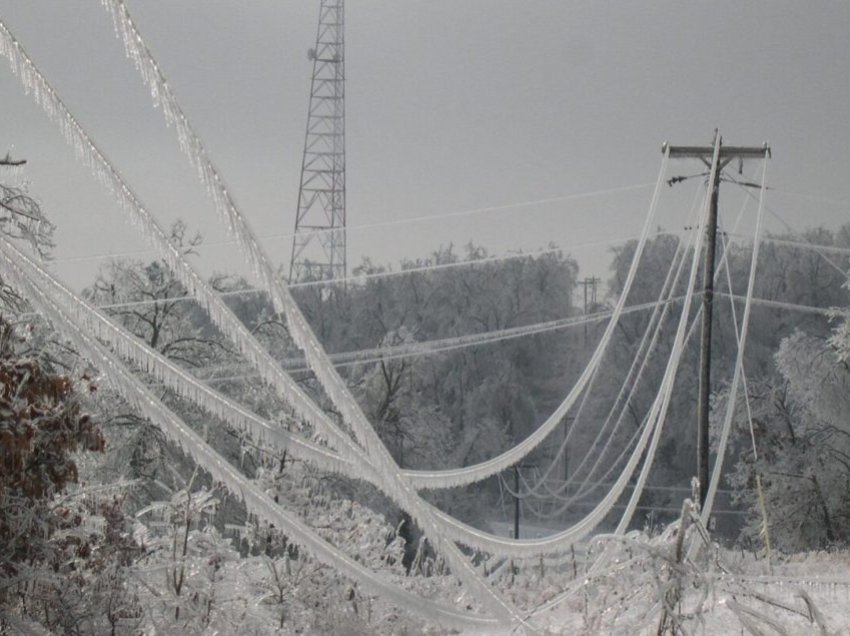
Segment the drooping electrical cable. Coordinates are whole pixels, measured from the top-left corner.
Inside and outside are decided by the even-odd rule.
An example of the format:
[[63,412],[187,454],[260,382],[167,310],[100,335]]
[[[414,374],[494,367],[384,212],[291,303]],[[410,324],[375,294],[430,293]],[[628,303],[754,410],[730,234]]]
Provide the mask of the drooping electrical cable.
[[[652,432],[652,439],[637,481],[624,513],[615,530],[615,535],[622,536],[631,521],[649,474],[657,447],[672,392],[676,372],[686,337],[686,329],[702,245],[700,240],[693,251],[693,257],[687,289],[687,295],[676,332],[669,361],[656,397],[647,415],[647,425],[639,441],[639,445],[645,445],[648,433]],[[580,589],[580,585],[574,585],[532,611],[530,615],[535,616],[550,610],[574,595]],[[609,567],[612,551],[607,550],[595,561],[587,575],[592,576]],[[700,228],[704,227],[707,221],[710,202],[710,192],[707,192],[699,224]],[[709,184],[714,182],[720,145],[716,142],[709,179]],[[621,480],[627,470],[620,475]]]
[[[608,446],[615,438],[628,406],[634,395],[647,362],[660,334],[662,324],[670,305],[669,300],[675,284],[672,275],[675,270],[679,274],[684,260],[677,257],[682,251],[681,245],[677,245],[676,251],[668,269],[661,291],[643,333],[635,356],[606,417],[598,428],[596,435],[577,466],[573,468],[573,475],[578,475],[592,456],[597,457],[598,462],[606,454]],[[544,496],[560,498],[563,491],[576,483],[574,479],[566,480],[556,489],[548,488],[547,481],[558,461],[565,452],[572,432],[576,429],[580,412],[576,412],[568,434],[564,436],[554,458],[542,475],[536,485],[527,488],[521,496]],[[608,434],[602,451],[594,455],[595,450],[606,433]],[[586,474],[584,482],[592,478],[593,468]],[[620,416],[615,418],[615,413],[621,405]],[[546,492],[542,495],[537,495],[541,489]],[[553,513],[550,518],[558,515],[561,511]],[[624,395],[628,390],[628,395],[623,402]],[[583,489],[583,484],[579,484],[579,490]],[[608,430],[613,421],[615,426]],[[663,305],[663,311],[657,311]],[[589,395],[591,386],[585,396]]]
[[[585,456],[576,471],[579,471],[589,457],[595,457],[594,465],[574,493],[567,497],[561,497],[560,492],[552,493],[562,503],[549,514],[556,516],[561,514],[573,504],[589,494],[599,486],[594,484],[604,483],[615,473],[642,429],[646,424],[645,418],[624,446],[619,455],[613,462],[609,462],[605,475],[597,479],[589,489],[584,486],[591,480],[597,468],[607,455],[608,449],[607,443],[600,453],[593,453],[594,445]],[[728,278],[728,245],[724,240],[721,256],[721,266],[715,274],[715,280],[719,279],[720,274],[724,267]],[[700,307],[693,320],[685,337],[685,343],[689,342],[702,312]],[[748,200],[744,199],[734,224],[733,230],[737,229],[746,211]],[[696,226],[694,225],[690,234],[690,243],[684,250],[690,249],[690,244],[697,240]],[[684,259],[680,264],[673,285],[673,289],[677,284]],[[626,403],[630,402],[637,385],[635,383]],[[561,490],[565,489],[567,484],[573,485],[573,480],[561,486]],[[633,367],[641,355],[639,346],[638,355],[633,363]],[[620,419],[625,415],[625,408],[620,412]],[[659,302],[663,297],[663,286]],[[645,357],[642,364],[646,365],[647,360]],[[695,198],[692,208],[696,206]],[[661,321],[656,329],[660,329]],[[652,337],[657,338],[657,333]],[[643,367],[639,373],[642,374]]]
[[256,484],[241,474],[215,451],[197,434],[164,405],[141,381],[130,373],[117,357],[95,339],[84,333],[60,307],[50,302],[39,287],[29,282],[5,249],[9,244],[0,238],[4,272],[22,292],[24,296],[42,301],[41,307],[51,318],[56,328],[72,341],[76,348],[104,372],[104,381],[122,395],[127,401],[155,423],[163,433],[232,493],[243,501],[252,513],[282,529],[296,543],[304,547],[320,562],[328,565],[357,581],[372,592],[393,600],[399,606],[449,626],[479,630],[499,628],[499,623],[491,618],[462,613],[425,599],[381,578],[321,538],[308,526],[284,510]]
[[[308,364],[331,401],[369,454],[379,456],[378,468],[386,477],[393,472],[394,463],[350,393],[345,383],[330,362],[284,283],[275,273],[257,240],[224,184],[223,180],[209,158],[201,140],[192,129],[123,3],[118,0],[103,0],[111,12],[119,31],[123,35],[125,48],[139,70],[145,83],[151,87],[155,104],[161,105],[166,121],[174,124],[181,147],[192,165],[197,169],[229,231],[237,239],[246,259],[269,294],[275,308],[285,316],[293,340],[305,353]],[[433,473],[420,474],[419,478],[447,487],[480,480],[515,463],[541,443],[558,421],[552,418],[521,444],[488,462],[456,471],[442,471],[441,476]],[[607,331],[609,337],[627,295],[655,213],[662,176],[658,177],[648,214],[622,296]],[[598,363],[607,341],[603,339],[592,360],[593,367]],[[587,380],[589,370],[580,379],[575,389],[581,390]],[[576,394],[574,390],[562,404],[571,406]],[[667,156],[666,152],[660,175],[666,172]]]
[[[764,537],[765,549],[769,568],[772,572],[772,561],[769,519],[758,461],[758,454],[747,377],[742,361],[741,372],[741,379],[748,426],[752,448],[756,481],[757,498],[762,519],[762,525],[760,535]],[[731,315],[737,347],[741,348],[741,339],[736,312],[733,286],[731,276],[726,247],[725,235],[721,232],[724,254],[724,266],[729,294]]]
[[180,395],[258,441],[265,443],[278,450],[284,450],[299,458],[312,463],[322,470],[344,474],[351,474],[350,462],[345,461],[334,451],[310,442],[299,435],[288,431],[278,422],[270,422],[201,383],[188,372],[127,331],[108,317],[91,307],[20,250],[0,235],[0,246],[30,280],[34,282],[51,303],[62,308],[63,312],[72,318],[75,324],[95,334],[97,338],[109,344],[118,355],[134,363],[137,367]]
[[[80,144],[85,149],[83,150],[88,149],[90,152],[93,148],[96,152],[96,150],[90,142],[87,137],[83,137],[83,140],[87,142],[88,144],[86,147],[84,144]],[[102,158],[102,156],[101,156],[96,153],[94,153],[93,157],[98,158]],[[642,249],[642,245],[640,243],[638,246],[638,251],[639,253]],[[657,192],[658,188],[656,188],[656,194],[654,197],[654,201],[657,201]],[[76,142],[80,141],[76,136],[73,140]],[[641,242],[645,244],[645,238],[646,232],[644,232],[644,241]],[[86,156],[88,157],[87,158],[91,159],[92,155],[90,154]],[[621,300],[620,307],[619,307],[621,310],[622,306],[622,298]],[[72,132],[82,132],[80,131],[76,131],[72,130]],[[113,170],[112,172],[113,176],[115,174]],[[633,268],[634,270],[634,266],[633,264]],[[662,173],[663,175],[663,170]]]
[[[333,438],[343,452],[348,447],[353,455],[359,450],[352,442],[280,367],[186,260],[180,250],[170,243],[166,234],[82,128],[4,24],[0,21],[0,54],[6,57],[28,91],[49,116],[58,123],[65,139],[74,146],[79,159],[89,166],[96,178],[116,195],[123,211],[128,212],[142,234],[158,248],[164,260],[191,293],[198,296],[211,318],[257,367],[267,373],[271,382],[299,415]],[[425,530],[434,545],[442,554],[455,576],[499,618],[504,621],[516,618],[516,612],[492,591],[456,547],[437,534],[432,514],[424,508],[421,499],[399,474],[383,445],[374,437],[374,441],[367,450],[371,455],[384,455],[377,466],[385,491],[401,505]],[[251,246],[258,246],[241,216],[232,205],[232,200],[211,163],[205,162],[201,170],[208,185],[215,184],[214,193],[219,204],[230,203],[231,227],[238,226],[244,239],[247,235]],[[321,349],[297,307],[288,304],[290,311],[290,326],[302,348],[307,344],[308,362],[316,355],[321,363]],[[184,116],[178,135],[188,144],[201,144],[196,137],[185,137],[187,123]],[[272,275],[266,260],[253,259],[256,268],[265,265],[266,283]],[[277,297],[277,305],[282,309],[280,302],[291,301],[290,297],[285,293]],[[344,410],[349,416],[353,408],[349,403]],[[327,375],[320,372],[316,376],[328,380]],[[358,431],[364,439],[362,426]]]
[[161,257],[188,291],[197,298],[221,332],[232,341],[240,352],[259,372],[262,378],[278,391],[300,420],[308,422],[313,429],[334,440],[341,452],[356,457],[359,449],[292,379],[227,306],[215,291],[189,263],[182,252],[170,242],[166,233],[91,139],[4,24],[0,21],[0,54],[9,60],[13,73],[18,75],[26,91],[58,126],[67,143],[73,147],[78,160],[88,167],[97,180],[115,196],[121,209],[136,228],[159,252]]
[[[356,479],[364,479],[383,489],[381,480],[362,451],[357,457],[357,462],[342,459],[332,451],[318,447],[294,434],[279,429],[197,382],[190,375],[85,303],[22,252],[0,237],[0,247],[7,258],[16,264],[14,272],[23,272],[40,291],[31,301],[47,315],[51,316],[51,308],[58,307],[74,324],[87,329],[106,342],[123,357],[132,361],[149,374],[160,379],[182,396],[215,415],[225,418],[229,425],[243,429],[256,437],[288,450],[297,458],[309,461],[320,468]],[[436,509],[432,509],[439,531],[448,537],[482,552],[502,548],[492,535],[461,523]],[[516,542],[506,548],[511,557],[529,557],[568,547],[557,543],[552,543],[545,546],[527,545]]]
[[304,410],[300,415],[306,420],[324,415],[290,378],[280,370],[278,365],[204,280],[188,263],[178,249],[171,245],[166,234],[82,128],[4,24],[0,23],[0,53],[9,59],[13,72],[20,77],[25,89],[59,127],[66,141],[72,145],[79,160],[88,166],[97,179],[116,196],[123,211],[128,213],[140,232],[153,242],[163,258],[188,290],[200,300],[224,334],[231,338],[248,360],[266,376],[276,376],[269,382],[273,384],[277,381],[283,394],[290,393],[289,402]]
[[[644,479],[639,478],[624,515],[626,525],[630,520],[645,483],[645,475],[649,470],[670,401],[674,379],[679,365],[688,324],[689,312],[701,251],[699,242],[693,252],[685,302],[680,317],[672,350],[665,371],[665,375],[647,419],[648,424],[644,429],[628,462],[611,489],[589,514],[566,530],[541,539],[512,540],[503,538],[489,538],[479,532],[478,539],[493,546],[491,551],[497,554],[510,554],[517,550],[519,543],[527,549],[532,546],[537,550],[554,551],[554,546],[568,547],[573,542],[585,536],[602,521],[625,490],[629,480],[641,459],[651,436],[652,442],[646,455],[641,473]],[[699,226],[704,227],[709,205],[707,196]],[[472,533],[476,530],[466,527],[466,531]],[[455,520],[452,525],[463,526]]]
[[[728,261],[728,246],[724,240],[721,255],[721,266],[714,275],[715,281],[719,279],[721,269],[725,269],[727,276],[729,276]],[[749,201],[745,199],[742,204],[734,223],[733,228],[733,232],[737,229],[743,218]],[[702,314],[702,308],[700,307],[697,312],[685,338],[685,342],[689,342],[698,321]],[[609,469],[609,473],[622,459],[622,452],[621,457],[616,460]],[[596,461],[596,466],[600,463],[604,455],[600,454]],[[697,239],[696,235],[692,235],[694,240]]]
[[[597,455],[596,463],[586,476],[585,481],[590,480],[596,468],[606,454],[622,422],[627,409],[633,398],[648,363],[651,354],[657,343],[683,266],[687,249],[679,242],[670,264],[653,310],[639,344],[634,358],[608,414],[589,449],[582,458],[578,466],[573,469],[573,474],[579,475],[607,430],[618,407],[622,403],[622,408],[601,452]],[[548,495],[558,498],[563,491],[575,482],[566,478],[556,491],[546,486],[546,481],[559,458],[565,453],[569,438],[569,434],[564,437],[552,462],[541,478],[539,484],[546,489]],[[695,211],[701,194],[697,189],[688,216],[689,220]],[[695,224],[689,234],[688,247],[695,239]],[[525,495],[533,494],[539,489],[531,488]],[[575,430],[576,422],[574,418],[569,433]],[[624,403],[622,401],[627,388],[630,387]],[[579,492],[584,488],[580,485]],[[681,253],[682,259],[677,258]]]
[[[606,473],[590,486],[596,471],[608,455],[611,446],[617,437],[617,433],[625,420],[625,416],[639,386],[641,379],[659,339],[670,305],[665,302],[663,311],[654,313],[650,318],[633,362],[617,397],[592,443],[580,462],[573,470],[573,475],[579,475],[587,462],[594,458],[593,464],[580,481],[573,478],[564,481],[558,489],[547,489],[547,494],[560,502],[547,514],[547,518],[555,518],[561,515],[572,505],[591,493],[599,483],[603,483],[619,470],[620,463],[626,456],[647,424],[646,418],[637,426],[616,460],[609,463]],[[682,258],[678,259],[674,256],[671,266],[678,262],[672,285],[669,273],[675,271],[672,266],[668,273],[668,278],[662,287],[661,297],[674,289],[685,262],[686,251],[677,248],[677,255],[681,252]],[[599,443],[613,421],[613,425],[600,451],[596,452]],[[565,496],[561,494],[571,486],[575,486],[575,492]],[[623,401],[623,390],[628,386],[628,394]],[[646,336],[651,333],[651,337],[647,343]],[[639,361],[639,367],[633,363]],[[619,414],[615,416],[619,406]],[[633,381],[629,381],[634,374]]]

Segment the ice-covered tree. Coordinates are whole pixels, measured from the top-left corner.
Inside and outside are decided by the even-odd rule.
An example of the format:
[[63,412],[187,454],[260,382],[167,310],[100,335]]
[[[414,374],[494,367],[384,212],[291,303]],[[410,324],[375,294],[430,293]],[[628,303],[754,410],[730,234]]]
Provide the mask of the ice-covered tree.
[[[743,450],[732,481],[749,514],[748,534],[754,541],[763,530],[764,521],[756,487],[756,475],[761,476],[768,527],[773,544],[784,550],[800,550],[847,544],[850,539],[850,497],[847,486],[850,481],[850,424],[846,418],[850,406],[850,373],[835,347],[825,340],[798,333],[784,340],[776,356],[781,382],[769,384],[756,384],[750,396],[757,461],[749,449]],[[748,423],[742,414],[741,427],[745,436]]]

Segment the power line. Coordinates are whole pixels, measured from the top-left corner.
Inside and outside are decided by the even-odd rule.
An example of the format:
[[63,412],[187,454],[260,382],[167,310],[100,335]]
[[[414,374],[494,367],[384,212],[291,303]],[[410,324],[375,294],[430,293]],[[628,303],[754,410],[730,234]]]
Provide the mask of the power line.
[[[370,280],[402,276],[418,273],[464,267],[472,267],[510,260],[535,257],[566,252],[570,250],[579,250],[632,241],[639,237],[630,236],[559,247],[551,247],[525,252],[510,252],[474,259],[410,267],[396,270],[373,272],[326,280],[298,282],[288,286],[292,289],[296,289],[346,283],[362,283]],[[104,304],[97,306],[103,309],[113,309],[145,306],[163,302],[177,302],[195,300],[191,295],[179,296]],[[257,293],[265,293],[264,289],[252,286],[239,289],[220,292],[221,297],[229,297]],[[649,236],[679,236],[675,232],[659,232]],[[59,261],[49,261],[49,265]]]
[[[585,316],[579,316],[516,327],[475,333],[467,335],[444,338],[385,347],[380,347],[328,354],[331,361],[336,367],[342,367],[416,356],[430,355],[532,335],[540,334],[607,319],[613,314],[612,309]],[[281,361],[282,366],[290,372],[298,372],[310,370],[304,365],[304,357],[293,357]],[[634,313],[655,307],[657,303],[652,302],[624,308],[622,314]],[[225,377],[215,377],[201,378],[207,382],[215,382],[252,377],[254,376],[241,374]],[[225,365],[211,368],[215,371],[244,368],[245,365]],[[683,298],[679,297],[664,302],[676,302]]]
[[[823,315],[829,317],[836,308],[832,307],[827,308],[791,303],[780,301],[764,299],[753,297],[751,303],[763,306],[778,309],[782,309]],[[746,297],[740,295],[723,292],[715,292],[716,295],[727,297],[739,302],[745,301]]]
[[[597,313],[535,323],[511,328],[478,332],[470,334],[385,347],[376,347],[329,354],[331,360],[337,368],[416,356],[432,355],[470,347],[484,345],[531,335],[536,335],[602,321],[611,316],[612,310],[605,310]],[[753,304],[774,308],[830,316],[834,308],[820,307],[753,297]],[[628,314],[651,309],[660,304],[667,304],[681,301],[684,297],[678,296],[662,302],[651,302],[625,307],[623,313]],[[284,359],[281,363],[289,372],[300,372],[309,370],[304,364],[304,357]],[[218,382],[253,377],[254,375],[239,374],[220,378],[210,377],[201,379],[210,382]],[[196,370],[222,370],[244,368],[244,365],[224,365],[215,367],[208,367]],[[724,292],[715,292],[720,296],[732,298],[737,301],[742,301],[744,297]],[[36,312],[21,314],[20,318],[41,317]],[[124,307],[131,304],[114,305]],[[98,309],[109,308],[101,305]],[[230,293],[224,292],[223,297]]]
[[[485,257],[480,259],[458,261],[412,267],[396,270],[373,272],[320,281],[308,281],[291,284],[290,288],[296,289],[335,284],[364,282],[369,280],[394,277],[429,271],[434,271],[459,267],[471,267],[509,260],[540,256],[573,250],[585,249],[635,240],[635,235],[606,240],[556,247],[546,248],[525,252],[508,252]],[[762,238],[764,242],[807,250],[850,256],[850,248],[839,247],[767,236]],[[98,305],[102,309],[126,308],[152,305],[158,302],[176,302],[194,300],[190,295],[175,297],[169,297],[139,301],[131,301]],[[222,297],[229,297],[265,292],[261,289],[251,285],[242,289],[219,292]],[[118,253],[112,256],[152,253],[151,250]],[[679,236],[679,233],[663,231],[651,236]],[[46,265],[67,262],[67,258],[49,260]],[[746,238],[745,234],[727,233],[731,238]],[[836,265],[830,261],[830,265],[845,273]]]
[[772,191],[776,193],[814,201],[832,204],[837,206],[850,207],[850,201],[810,194],[790,191],[774,188],[768,188]]
[[[536,335],[601,321],[611,317],[611,309],[594,314],[505,329],[481,332],[464,336],[437,339],[393,346],[364,349],[328,354],[335,367],[345,367],[360,364],[368,364],[403,358],[433,355],[532,335]],[[832,309],[754,298],[753,304],[779,309],[791,310],[830,316]],[[282,366],[290,373],[310,371],[301,356],[281,361]],[[208,383],[215,383],[256,377],[256,374],[239,374],[220,377],[211,376],[200,379]],[[660,303],[652,302],[624,308],[623,315],[650,309]],[[243,369],[247,365],[222,365],[200,368],[197,371],[217,371]],[[718,296],[731,297],[737,301],[744,301],[743,297],[722,292],[715,292]],[[663,303],[681,302],[683,295],[669,299]]]
[[[433,214],[353,225],[346,225],[347,232],[431,221],[497,212],[581,199],[647,188],[653,185],[652,182],[563,195],[540,199]],[[152,249],[141,249],[92,255],[71,256],[59,259],[53,259],[51,263],[71,263],[157,253]],[[200,250],[209,247],[218,247],[236,245],[236,240],[227,240],[205,242],[195,248]],[[269,234],[262,237],[265,241],[293,239],[294,232]],[[299,234],[306,235],[319,235],[331,231],[324,229],[305,230]]]
[[806,249],[813,251],[831,253],[839,255],[850,256],[850,248],[817,244],[805,241],[797,241],[789,239],[784,239],[776,237],[766,237],[761,240],[764,242],[769,242],[778,245]]
[[[798,247],[810,246],[809,249],[813,249],[823,260],[837,271],[846,277],[850,278],[847,272],[840,267],[824,254],[822,250],[832,246],[814,246],[814,244],[808,244],[803,242],[799,243],[793,242],[794,245]],[[790,224],[768,205],[763,203],[764,208],[783,224],[789,232],[794,233],[793,229]],[[750,197],[755,198],[746,185],[734,179],[734,177],[730,177],[730,180],[735,183]],[[788,243],[791,244],[790,240]]]

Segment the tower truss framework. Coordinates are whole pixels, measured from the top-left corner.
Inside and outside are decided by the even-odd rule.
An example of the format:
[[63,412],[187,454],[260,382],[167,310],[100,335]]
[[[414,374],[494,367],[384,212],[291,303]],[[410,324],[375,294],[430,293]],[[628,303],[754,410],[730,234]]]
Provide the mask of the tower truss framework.
[[345,105],[344,98],[344,0],[321,0],[318,27],[315,47],[307,53],[313,64],[312,80],[300,184],[289,274],[289,283],[306,280],[322,280],[345,277],[346,269]]

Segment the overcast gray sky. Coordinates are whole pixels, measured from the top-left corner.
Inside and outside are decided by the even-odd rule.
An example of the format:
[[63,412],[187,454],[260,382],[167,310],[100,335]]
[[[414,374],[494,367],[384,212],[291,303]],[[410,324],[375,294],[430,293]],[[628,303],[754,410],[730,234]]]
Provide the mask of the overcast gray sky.
[[[381,263],[426,254],[441,244],[475,241],[495,252],[543,247],[551,241],[564,245],[631,235],[638,230],[650,198],[650,188],[472,216],[359,230],[354,226],[647,183],[657,177],[661,143],[709,143],[716,126],[730,145],[771,143],[774,153],[768,172],[771,187],[849,202],[850,2],[625,2],[572,2],[564,0],[374,0],[348,3],[346,33],[349,264],[368,256]],[[294,217],[311,69],[306,53],[315,36],[319,0],[129,0],[128,5],[175,92],[251,222],[276,260],[288,262]],[[214,243],[226,238],[204,193],[133,69],[99,0],[0,0],[0,15],[81,122],[164,224],[180,216]],[[28,158],[31,188],[58,227],[55,270],[79,287],[91,279],[98,263],[92,256],[146,248],[122,219],[112,200],[76,161],[56,129],[26,96],[5,63],[0,70],[0,153]],[[769,206],[796,229],[821,224],[834,227],[850,219],[849,206],[775,193]],[[237,267],[236,247],[211,245],[202,255],[204,269]],[[605,255],[575,252],[586,274],[603,274]],[[672,204],[660,221],[677,230],[682,209]],[[724,214],[732,216],[732,187],[724,189]],[[695,166],[673,166],[671,174],[692,172]],[[769,229],[782,230],[779,220],[769,216]]]

